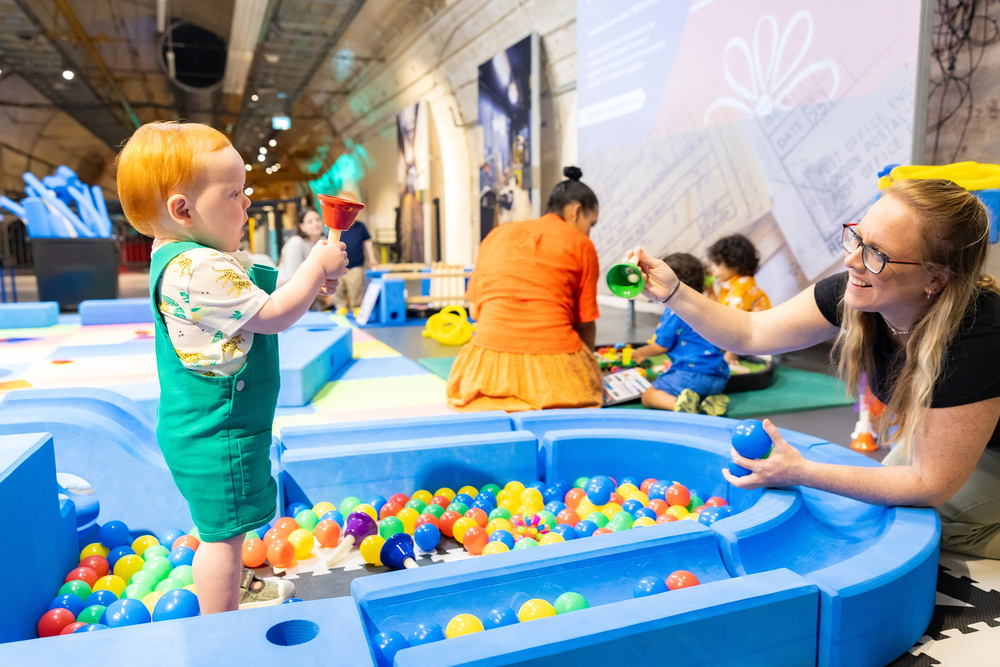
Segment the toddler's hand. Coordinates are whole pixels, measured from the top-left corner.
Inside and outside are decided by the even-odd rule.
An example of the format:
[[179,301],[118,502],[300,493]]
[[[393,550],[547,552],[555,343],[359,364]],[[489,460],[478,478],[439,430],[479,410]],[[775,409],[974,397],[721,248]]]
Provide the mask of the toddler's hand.
[[651,300],[658,303],[663,303],[666,298],[670,296],[678,285],[679,280],[673,271],[666,263],[659,259],[646,254],[640,246],[628,252],[626,256],[626,261],[636,264],[644,274],[645,282],[644,295]]
[[317,262],[325,272],[327,281],[336,280],[346,275],[348,262],[345,243],[341,242],[330,244],[327,240],[321,239],[315,244],[310,252],[308,259]]
[[335,295],[339,285],[339,280],[326,280],[324,284],[320,288],[319,293],[323,295],[331,296]]

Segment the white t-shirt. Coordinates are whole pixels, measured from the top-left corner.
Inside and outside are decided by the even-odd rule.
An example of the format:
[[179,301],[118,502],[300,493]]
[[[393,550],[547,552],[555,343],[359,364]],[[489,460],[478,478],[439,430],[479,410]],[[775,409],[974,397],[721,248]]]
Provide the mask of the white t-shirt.
[[[207,376],[232,376],[244,366],[247,354],[252,347],[254,334],[242,330],[242,326],[253,318],[270,297],[250,280],[248,269],[252,264],[248,254],[242,251],[231,254],[207,248],[196,248],[180,254],[172,260],[162,274],[157,291],[157,303],[163,315],[171,342],[183,366]],[[170,243],[154,243],[154,253]]]

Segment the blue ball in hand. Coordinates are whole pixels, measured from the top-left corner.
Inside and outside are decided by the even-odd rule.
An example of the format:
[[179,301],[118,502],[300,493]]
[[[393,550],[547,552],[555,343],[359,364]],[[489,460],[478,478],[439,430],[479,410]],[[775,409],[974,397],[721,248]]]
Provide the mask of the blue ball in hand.
[[759,459],[767,457],[772,447],[772,440],[765,430],[761,421],[752,419],[740,421],[734,428],[731,438],[732,447],[744,457],[750,459]]

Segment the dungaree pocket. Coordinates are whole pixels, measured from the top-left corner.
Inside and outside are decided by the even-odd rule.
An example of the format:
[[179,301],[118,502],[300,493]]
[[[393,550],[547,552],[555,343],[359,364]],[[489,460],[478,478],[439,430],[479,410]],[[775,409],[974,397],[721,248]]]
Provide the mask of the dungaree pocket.
[[242,492],[244,496],[250,496],[263,490],[268,484],[271,478],[270,446],[272,441],[272,431],[266,431],[252,436],[236,439],[238,452],[239,468]]

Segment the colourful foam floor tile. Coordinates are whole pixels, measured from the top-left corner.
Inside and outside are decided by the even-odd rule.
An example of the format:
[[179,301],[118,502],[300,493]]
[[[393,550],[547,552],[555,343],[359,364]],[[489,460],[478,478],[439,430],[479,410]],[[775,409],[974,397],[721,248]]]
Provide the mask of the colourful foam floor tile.
[[124,355],[131,356],[147,354],[155,356],[155,348],[153,338],[143,340],[131,340],[114,344],[98,345],[83,345],[61,346],[52,352],[51,358],[68,359],[77,359],[93,357],[102,357],[113,358]]
[[[307,411],[307,408],[296,408],[302,412],[290,413],[280,407],[273,423],[273,433],[278,436],[282,428],[290,426],[315,425],[324,425],[334,423],[339,423],[382,420],[387,418],[386,408],[381,407],[338,412],[328,411]],[[456,414],[442,402],[425,405],[418,405],[398,407],[393,407],[391,413],[392,418],[411,418],[436,416]]]
[[353,342],[353,355],[355,359],[394,356],[400,356],[399,352],[378,340]]
[[333,381],[396,377],[427,374],[427,370],[404,356],[388,356],[372,358],[355,359],[345,367],[339,376],[335,377]]
[[154,332],[152,324],[133,323],[129,324],[97,325],[82,326],[63,341],[64,345],[78,346],[93,345],[110,345],[144,339],[152,339]]
[[356,327],[352,329],[352,342],[355,344],[362,342],[366,342],[378,340],[374,336]]
[[394,415],[396,407],[437,403],[445,404],[445,381],[428,373],[423,375],[330,382],[320,390],[313,399],[313,403],[317,410],[339,412],[365,410],[377,405],[383,409],[392,408]]

